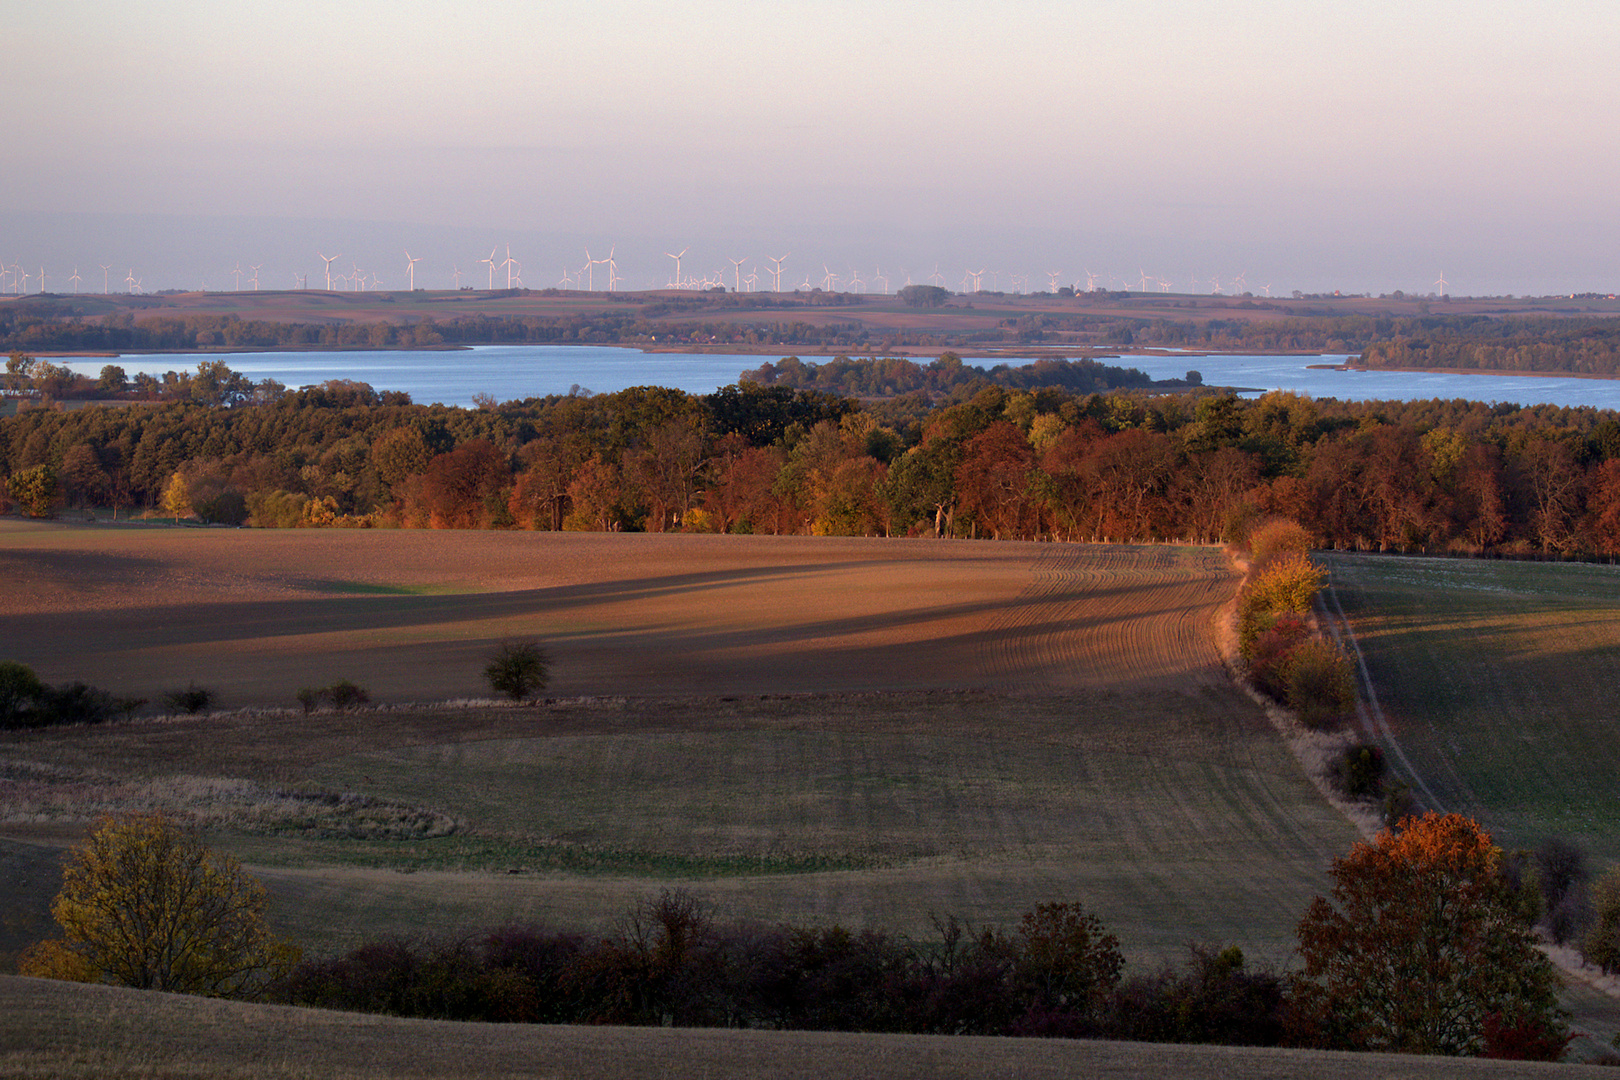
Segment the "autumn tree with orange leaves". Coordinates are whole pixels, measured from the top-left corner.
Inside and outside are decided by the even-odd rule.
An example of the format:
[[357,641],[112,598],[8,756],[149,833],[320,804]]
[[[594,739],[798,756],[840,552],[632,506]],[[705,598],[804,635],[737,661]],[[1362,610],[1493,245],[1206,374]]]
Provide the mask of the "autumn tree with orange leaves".
[[1442,1054],[1558,1058],[1568,1041],[1567,1025],[1556,999],[1558,980],[1551,962],[1537,949],[1530,911],[1498,871],[1501,853],[1478,823],[1462,815],[1430,813],[1408,818],[1332,863],[1332,900],[1316,897],[1297,928],[1305,967],[1299,998],[1310,1041],[1340,1048]]

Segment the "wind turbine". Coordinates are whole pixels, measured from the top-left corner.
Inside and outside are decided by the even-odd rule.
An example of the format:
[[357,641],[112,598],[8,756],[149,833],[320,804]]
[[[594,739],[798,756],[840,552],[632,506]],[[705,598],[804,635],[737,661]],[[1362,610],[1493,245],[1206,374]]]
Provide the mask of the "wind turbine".
[[1087,281],[1086,290],[1088,293],[1096,291],[1096,283],[1100,275],[1088,270],[1086,271]]
[[507,270],[507,290],[513,289],[513,266],[521,266],[511,257],[510,246],[508,243],[507,248],[507,257],[500,265]]
[[[1439,295],[1445,295],[1445,288],[1448,283],[1445,278],[1442,271],[1438,279],[1434,283],[1439,289]],[[41,273],[43,278],[43,267]]]
[[929,277],[930,282],[939,287],[943,286],[944,279],[939,270],[939,264],[936,262],[933,273]]
[[617,273],[614,256],[616,249],[616,244],[610,246],[610,253],[606,261],[609,272],[609,293],[617,291],[617,283],[623,280]]
[[587,261],[582,270],[588,274],[588,286],[587,291],[594,291],[594,265],[603,264],[608,260],[596,260],[592,258],[587,247],[586,249]]
[[253,275],[251,280],[255,291],[259,291],[258,271],[263,264],[252,264]]
[[125,279],[129,292],[133,293],[138,283],[133,274],[131,267]]
[[1047,272],[1049,276],[1049,292],[1054,295],[1057,294],[1059,287],[1057,283],[1058,279],[1061,275],[1063,271],[1051,271]]
[[1264,291],[1267,298],[1271,297],[1270,296],[1270,290],[1272,286],[1270,284],[1266,284],[1261,286]]
[[455,291],[460,291],[460,277],[459,264],[453,264],[453,280]]
[[689,246],[677,254],[666,253],[666,256],[675,260],[675,278],[672,287],[678,289],[683,288],[681,273],[681,258],[689,251]]
[[781,257],[768,257],[768,260],[776,264],[773,271],[774,279],[774,291],[778,293],[782,292],[781,283],[782,264],[791,252]]
[[326,262],[326,291],[332,291],[331,264],[342,256],[327,257],[318,252],[318,255]]
[[886,296],[889,292],[890,281],[888,277],[882,274],[881,268],[879,265],[875,270],[873,281],[883,280],[883,291]]
[[99,264],[104,272],[104,295],[108,293],[108,272],[110,269],[110,265]]
[[741,292],[740,284],[741,284],[740,266],[742,262],[747,260],[747,256],[741,259],[727,259],[734,263],[734,292]]
[[823,289],[827,291],[836,291],[836,286],[839,279],[830,270],[830,268],[824,263],[825,276],[823,280]]
[[494,256],[496,253],[496,248],[492,247],[491,255],[486,259],[478,260],[488,263],[490,268],[489,273],[489,282],[488,287],[490,291],[493,291],[493,272],[495,265]]
[[1146,292],[1146,284],[1148,277],[1143,270],[1139,266],[1139,273],[1141,277],[1140,282],[1141,286],[1140,291],[1144,293]]
[[409,290],[414,292],[414,265],[422,259],[418,258],[414,258],[409,254],[408,249],[404,250],[407,260],[407,266],[409,278]]
[[78,294],[79,290],[78,286],[81,278],[75,265],[73,274],[70,276],[70,280],[74,283],[74,293]]
[[234,291],[240,291],[240,279],[242,271],[239,261],[233,271],[235,283]]
[[852,275],[850,283],[850,292],[859,293],[862,285],[866,284],[859,276],[858,269],[852,267]]

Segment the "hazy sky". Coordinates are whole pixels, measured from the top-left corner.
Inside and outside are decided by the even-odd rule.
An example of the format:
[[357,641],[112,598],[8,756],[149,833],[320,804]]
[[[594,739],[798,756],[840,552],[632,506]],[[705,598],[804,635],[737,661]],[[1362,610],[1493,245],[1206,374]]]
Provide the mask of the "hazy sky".
[[783,287],[826,276],[928,280],[936,265],[948,288],[985,267],[984,287],[1045,289],[1050,279],[1139,284],[1142,272],[1202,293],[1243,273],[1252,290],[1429,291],[1442,271],[1452,294],[1539,293],[1620,288],[1620,5],[1611,0],[1136,3],[954,0],[653,3],[642,0],[320,0],[0,0],[0,42],[8,59],[0,179],[0,263],[46,268],[50,291],[67,291],[75,263],[90,291],[134,273],[146,288],[233,287],[232,266],[259,264],[262,287],[325,284],[319,250],[400,289],[410,247],[418,286],[487,283],[489,247],[510,245],[530,288],[552,285],[613,245],[624,288],[665,286],[683,247],[685,276],[769,270],[767,257],[788,253]]

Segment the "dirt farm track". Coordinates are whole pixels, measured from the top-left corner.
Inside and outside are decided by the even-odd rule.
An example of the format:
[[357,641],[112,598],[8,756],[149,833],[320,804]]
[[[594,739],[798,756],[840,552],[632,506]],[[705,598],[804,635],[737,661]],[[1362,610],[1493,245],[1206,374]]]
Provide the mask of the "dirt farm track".
[[293,706],[297,689],[351,679],[382,703],[441,701],[488,694],[480,678],[482,658],[504,637],[538,637],[555,655],[554,696],[775,693],[947,688],[1029,691],[1148,687],[1194,690],[1223,678],[1209,627],[1215,610],[1230,597],[1233,579],[1219,552],[1202,549],[830,538],[415,531],[274,531],[95,526],[0,522],[0,657],[30,664],[46,681],[82,680],[121,695],[160,700],[165,691],[194,681],[219,691],[221,707]]

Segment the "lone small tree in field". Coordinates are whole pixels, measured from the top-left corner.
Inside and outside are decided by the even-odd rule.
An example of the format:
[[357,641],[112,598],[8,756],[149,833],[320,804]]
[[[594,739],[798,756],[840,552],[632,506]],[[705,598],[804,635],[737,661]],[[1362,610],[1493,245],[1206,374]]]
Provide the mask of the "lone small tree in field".
[[550,657],[537,641],[509,641],[503,642],[491,657],[484,670],[485,677],[492,689],[514,701],[521,701],[529,698],[545,688],[549,679]]
[[[1299,999],[1329,1043],[1360,1049],[1468,1055],[1537,1048],[1556,1059],[1567,1041],[1567,1026],[1556,1000],[1557,977],[1550,961],[1538,950],[1529,910],[1499,872],[1500,851],[1477,823],[1461,815],[1432,813],[1408,818],[1332,863],[1333,902],[1317,896],[1298,925],[1299,951],[1306,965]],[[1492,1045],[1512,1035],[1513,1047]]]
[[65,937],[37,944],[25,952],[20,966],[22,974],[192,994],[250,997],[296,964],[299,950],[272,937],[264,923],[265,889],[230,857],[210,853],[196,833],[157,813],[102,818],[85,844],[73,850],[51,910]]

